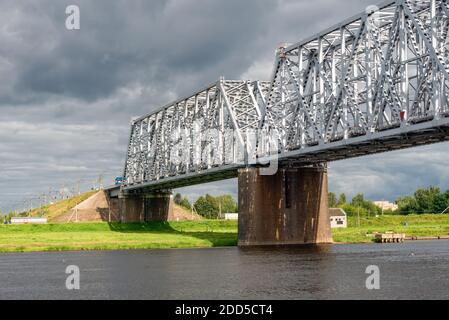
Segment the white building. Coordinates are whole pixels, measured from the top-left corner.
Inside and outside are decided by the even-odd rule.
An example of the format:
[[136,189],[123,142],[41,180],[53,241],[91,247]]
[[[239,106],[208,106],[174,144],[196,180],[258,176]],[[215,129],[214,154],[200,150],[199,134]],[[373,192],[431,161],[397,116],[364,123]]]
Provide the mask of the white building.
[[224,219],[227,220],[238,220],[238,213],[225,213],[224,215]]
[[378,207],[383,210],[388,210],[395,211],[399,209],[398,205],[387,201],[376,201],[372,202]]
[[329,212],[331,228],[347,228],[347,215],[346,213],[343,209],[339,208],[329,208]]
[[11,224],[46,224],[47,222],[47,218],[29,217],[12,217],[11,220]]

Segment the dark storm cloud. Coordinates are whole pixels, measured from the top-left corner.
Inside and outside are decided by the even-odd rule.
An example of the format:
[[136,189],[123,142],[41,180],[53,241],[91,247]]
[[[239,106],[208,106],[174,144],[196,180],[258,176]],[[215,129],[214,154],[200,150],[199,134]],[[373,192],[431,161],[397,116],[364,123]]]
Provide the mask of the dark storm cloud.
[[[0,171],[2,175],[0,186],[0,210],[14,208],[25,197],[48,190],[66,187],[81,178],[86,189],[101,172],[106,176],[109,183],[115,175],[121,175],[131,118],[150,111],[216,80],[222,75],[229,79],[238,78],[267,80],[271,74],[275,50],[279,43],[298,41],[363,10],[372,1],[350,0],[245,0],[174,0],[170,1],[116,0],[89,1],[85,0],[40,1],[2,0],[0,4],[0,127]],[[433,158],[424,160],[423,154],[416,150],[331,164],[331,188],[353,194],[360,190],[376,198],[389,198],[411,190],[416,186],[435,184],[443,185],[449,171],[442,165],[447,155],[444,145],[430,148]],[[194,197],[208,191],[215,193],[236,192],[235,179],[221,183],[182,190]],[[72,4],[79,5],[81,12],[81,31],[69,31],[65,29],[65,7]],[[427,162],[427,169],[423,169],[422,161]]]
[[[18,5],[23,12],[10,28],[17,27],[29,53],[16,56],[16,80],[14,84],[14,91],[26,96],[47,95],[64,95],[86,100],[94,100],[113,94],[118,88],[133,82],[147,83],[151,81],[167,84],[159,86],[166,90],[169,85],[184,86],[179,90],[189,92],[197,86],[191,82],[182,83],[182,77],[171,83],[172,77],[191,73],[204,81],[217,78],[219,74],[213,68],[217,66],[231,76],[238,76],[252,57],[243,54],[239,58],[240,63],[230,68],[226,61],[231,60],[255,41],[252,35],[258,32],[266,32],[267,27],[262,22],[268,18],[269,13],[265,9],[264,1],[254,2],[250,5],[241,1],[201,1],[170,1],[166,2],[142,1],[71,1],[80,7],[82,18],[82,29],[78,32],[64,30],[64,7],[71,2],[61,1],[57,2],[51,1]],[[39,37],[33,37],[33,33],[41,33]],[[265,2],[272,7],[275,2]]]

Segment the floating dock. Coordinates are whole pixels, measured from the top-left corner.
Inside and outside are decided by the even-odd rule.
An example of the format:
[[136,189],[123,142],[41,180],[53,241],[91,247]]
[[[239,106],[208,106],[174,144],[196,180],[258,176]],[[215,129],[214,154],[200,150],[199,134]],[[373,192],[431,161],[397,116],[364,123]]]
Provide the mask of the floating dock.
[[374,240],[378,243],[401,243],[405,241],[407,235],[400,233],[386,232],[388,233],[378,233],[373,236],[375,236]]

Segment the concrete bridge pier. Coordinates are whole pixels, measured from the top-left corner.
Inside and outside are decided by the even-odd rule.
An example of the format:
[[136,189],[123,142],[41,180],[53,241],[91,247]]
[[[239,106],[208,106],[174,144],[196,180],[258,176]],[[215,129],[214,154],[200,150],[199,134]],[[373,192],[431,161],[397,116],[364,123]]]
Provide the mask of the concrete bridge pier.
[[240,170],[238,176],[239,189],[238,194],[239,208],[238,239],[239,246],[280,245],[315,244],[332,243],[332,239],[328,209],[328,188],[327,167],[305,167],[303,168],[282,168],[278,170],[277,174],[270,176],[261,175],[259,168],[248,168]]
[[123,223],[167,221],[172,214],[173,210],[173,201],[171,192],[158,192],[156,193],[123,194],[119,195],[119,203],[120,221]]
[[173,198],[171,192],[162,192],[158,193],[154,193],[145,195],[144,200],[144,222],[167,221],[169,220],[173,213]]
[[138,194],[124,194],[121,192],[118,199],[119,207],[119,216],[120,222],[124,223],[143,222],[144,204],[144,199],[142,195]]

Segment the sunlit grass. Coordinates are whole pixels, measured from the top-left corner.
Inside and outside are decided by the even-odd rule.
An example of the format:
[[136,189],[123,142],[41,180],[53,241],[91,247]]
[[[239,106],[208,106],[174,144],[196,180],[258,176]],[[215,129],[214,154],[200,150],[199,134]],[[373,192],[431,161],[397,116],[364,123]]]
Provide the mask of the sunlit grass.
[[200,221],[198,222],[178,222],[135,224],[120,224],[96,223],[74,224],[23,225],[14,225],[0,226],[0,252],[51,251],[74,250],[102,250],[135,249],[192,248],[227,246],[235,246],[237,242],[237,222],[223,221]]
[[407,216],[390,216],[370,217],[360,218],[360,227],[358,217],[350,217],[348,223],[348,229],[333,229],[333,238],[335,242],[350,243],[365,243],[372,242],[372,234],[376,232],[384,233],[382,232],[392,231],[398,233],[404,233],[408,236],[431,236],[436,237],[449,235],[449,215],[411,215]]

